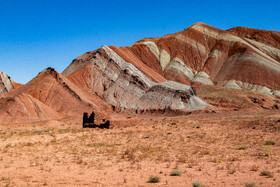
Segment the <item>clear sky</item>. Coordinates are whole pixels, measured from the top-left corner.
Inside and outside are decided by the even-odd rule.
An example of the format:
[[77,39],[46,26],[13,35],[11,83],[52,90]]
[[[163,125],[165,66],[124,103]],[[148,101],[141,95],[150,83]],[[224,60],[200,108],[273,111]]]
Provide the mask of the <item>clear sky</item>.
[[161,36],[183,30],[196,22],[202,22],[215,27],[223,29],[227,29],[237,26],[244,26],[262,29],[280,31],[280,0],[237,0],[233,1],[229,0],[130,0],[17,0],[0,0],[0,71],[6,72],[14,81],[21,83],[26,83],[47,67],[54,67],[58,72],[62,72],[72,61],[76,57],[88,51],[92,51],[104,45],[128,46],[145,37],[154,37]]

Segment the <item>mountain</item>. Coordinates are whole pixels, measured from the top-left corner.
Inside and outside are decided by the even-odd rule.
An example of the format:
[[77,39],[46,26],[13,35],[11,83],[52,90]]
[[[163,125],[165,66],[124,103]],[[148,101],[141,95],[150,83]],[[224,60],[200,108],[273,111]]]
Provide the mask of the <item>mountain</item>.
[[157,38],[145,38],[128,47],[122,47],[110,46],[110,48],[126,61],[134,65],[145,74],[150,77],[155,81],[161,82],[165,80],[171,80],[185,84],[194,86],[202,84],[224,86],[222,87],[250,90],[273,95],[280,95],[280,33],[275,31],[267,31],[242,27],[238,27],[227,30],[223,30],[212,27],[202,23],[197,23],[182,31]]
[[59,119],[63,117],[64,116],[60,114],[54,110],[38,100],[28,94],[20,93],[22,94],[14,94],[4,95],[6,96],[1,95],[0,102],[0,113],[1,123],[23,123],[37,121],[42,121],[54,119]]
[[[172,81],[166,81],[159,75],[157,78],[157,74],[152,80],[153,74],[147,76],[131,63],[127,62],[106,45],[97,50],[83,55],[74,60],[72,63],[62,74],[82,89],[98,96],[118,110],[132,110],[138,112],[158,112],[162,113],[171,112],[189,112],[194,110],[206,108],[207,104],[195,96],[191,87],[187,85]],[[160,77],[163,82],[158,83],[159,79]],[[150,70],[148,66],[145,66],[146,70]]]
[[212,27],[202,23],[197,23],[182,31],[157,38],[145,38],[128,47],[104,46],[97,50],[85,53],[77,58],[64,70],[62,74],[75,84],[84,90],[97,95],[115,108],[119,108],[122,110],[130,110],[151,111],[155,110],[190,111],[204,108],[208,105],[200,100],[195,103],[200,103],[194,106],[190,104],[194,96],[193,89],[201,85],[214,85],[229,88],[248,90],[273,95],[280,96],[280,56],[279,49],[280,43],[279,32],[262,30],[240,27],[233,28],[228,30],[223,30]]
[[105,116],[112,111],[111,106],[106,103],[98,97],[88,93],[79,88],[52,68],[47,68],[26,84],[10,92],[1,95],[0,104],[0,113],[5,121],[21,121],[27,122],[41,120],[60,119],[66,117],[81,117],[84,111],[90,113],[95,110],[97,116]]
[[0,73],[0,116],[3,122],[27,122],[57,119],[74,118],[81,119],[82,113],[95,111],[97,118],[107,117],[111,114],[116,115],[121,111],[137,113],[144,113],[165,115],[166,114],[186,114],[196,111],[210,111],[206,108],[214,107],[223,110],[280,110],[280,33],[275,31],[268,31],[244,27],[237,27],[226,30],[218,29],[202,23],[197,23],[182,31],[157,38],[145,38],[128,47],[105,46],[77,57],[61,74],[50,68],[45,69],[25,85],[18,84],[13,81],[4,73]]

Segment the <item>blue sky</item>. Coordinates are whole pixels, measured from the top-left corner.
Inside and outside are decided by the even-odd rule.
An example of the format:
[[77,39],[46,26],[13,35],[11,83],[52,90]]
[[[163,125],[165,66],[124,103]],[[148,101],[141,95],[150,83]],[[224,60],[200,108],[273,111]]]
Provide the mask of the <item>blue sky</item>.
[[88,51],[92,51],[104,45],[128,46],[145,37],[156,37],[182,30],[190,26],[196,22],[202,22],[215,27],[223,29],[227,29],[237,26],[244,26],[262,29],[280,31],[280,0],[263,1],[257,0],[242,1],[200,0],[195,1],[181,0],[120,0],[116,1],[102,0],[0,0],[0,71],[4,71],[15,81],[21,83],[26,83],[47,67],[54,67],[58,72],[62,72],[72,61],[76,57]]

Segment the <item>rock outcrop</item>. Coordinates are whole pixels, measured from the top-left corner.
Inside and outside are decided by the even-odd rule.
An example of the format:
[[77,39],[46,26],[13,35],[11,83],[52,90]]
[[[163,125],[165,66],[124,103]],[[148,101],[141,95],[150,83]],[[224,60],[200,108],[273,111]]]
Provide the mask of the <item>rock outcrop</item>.
[[15,89],[10,78],[10,76],[9,78],[5,72],[0,72],[0,93],[4,93],[9,92]]

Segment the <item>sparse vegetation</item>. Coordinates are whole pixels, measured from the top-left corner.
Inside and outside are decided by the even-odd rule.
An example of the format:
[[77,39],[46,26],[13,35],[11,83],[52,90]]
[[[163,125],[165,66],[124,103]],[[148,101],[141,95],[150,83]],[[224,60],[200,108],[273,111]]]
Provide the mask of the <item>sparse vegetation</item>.
[[272,154],[272,149],[273,151],[272,145],[268,145],[270,146],[263,146],[262,150],[264,155],[264,156],[268,156]]
[[273,177],[273,174],[269,171],[265,170],[261,172],[260,175],[261,176],[265,176],[271,178]]
[[40,134],[44,131],[40,130],[34,130],[34,133],[36,133]]
[[104,143],[92,143],[90,144],[86,144],[86,146],[91,147],[101,147],[107,145]]
[[158,183],[160,181],[160,177],[156,176],[151,176],[149,179],[148,183]]
[[171,174],[171,176],[181,176],[182,174],[182,172],[181,171],[176,169],[177,170],[173,170]]
[[[253,123],[260,129],[273,127],[263,127],[265,123],[252,121],[240,123],[237,117],[224,118],[222,122],[209,120],[205,118],[200,122],[190,119],[193,116],[188,116],[189,121],[178,119],[176,127],[169,125],[178,118],[168,119],[163,123],[159,120],[140,123],[137,128],[129,127],[117,127],[108,131],[97,129],[81,129],[80,125],[72,124],[53,126],[46,126],[0,130],[0,138],[2,142],[0,146],[0,169],[19,170],[15,173],[15,177],[19,176],[19,171],[24,173],[26,167],[34,173],[38,170],[44,170],[47,176],[45,182],[43,178],[35,184],[36,178],[30,176],[29,183],[35,185],[52,184],[51,179],[56,174],[58,179],[64,178],[52,168],[58,168],[72,176],[77,174],[66,167],[70,165],[83,171],[90,170],[94,173],[103,173],[107,177],[111,174],[106,172],[113,169],[128,177],[125,182],[127,186],[133,186],[133,182],[128,179],[136,175],[136,180],[140,180],[140,175],[144,177],[144,181],[152,183],[170,186],[181,186],[180,181],[191,172],[199,172],[200,177],[204,177],[206,171],[212,176],[204,179],[201,183],[197,177],[189,182],[191,186],[202,186],[211,181],[211,186],[219,186],[220,182],[214,179],[216,172],[222,171],[226,173],[224,181],[228,182],[234,178],[233,185],[250,186],[258,185],[258,180],[265,180],[269,186],[273,186],[278,176],[277,157],[280,152],[278,144],[279,136],[278,131],[267,130],[249,131]],[[273,136],[276,145],[263,145],[266,140],[271,140]],[[70,181],[76,185],[81,185],[82,174],[76,177],[81,181]],[[240,181],[243,176],[248,179],[248,175],[252,175],[249,181]],[[0,186],[5,186],[6,180],[0,180]],[[20,186],[15,179],[10,185]],[[25,168],[18,167],[17,162],[22,159],[21,165]],[[206,169],[210,164],[214,169],[210,171]],[[155,168],[151,163],[158,163],[159,167]],[[115,179],[107,185],[118,183]],[[153,172],[145,177],[147,170]],[[201,125],[201,129],[196,129],[197,125]],[[271,158],[263,156],[271,154]],[[186,173],[182,170],[182,168],[186,168]],[[100,174],[93,174],[94,178]],[[158,124],[158,128],[152,128]],[[95,182],[91,178],[89,182]],[[269,170],[268,173],[262,170]],[[219,129],[219,134],[215,131]],[[172,131],[172,135],[167,134]],[[263,141],[262,137],[267,137]],[[3,177],[11,177],[7,175]]]
[[267,140],[269,141],[265,141],[264,145],[275,145],[275,142],[272,140]]
[[247,187],[255,187],[255,183],[253,182],[246,182],[245,185]]
[[215,163],[223,163],[223,160],[220,158],[216,158],[212,161]]
[[198,181],[195,181],[192,183],[193,187],[201,187],[202,186],[202,182]]
[[86,144],[87,147],[110,147],[119,146],[122,144],[114,144],[100,143],[93,143],[89,144]]
[[246,146],[243,146],[237,147],[237,150],[247,150],[248,148],[248,146],[244,145]]
[[259,168],[258,164],[254,164],[251,168],[250,170],[253,171],[258,171],[259,169]]
[[142,39],[138,41],[135,43],[140,43],[145,41],[145,39]]

